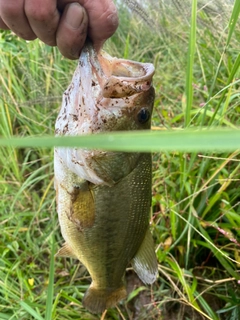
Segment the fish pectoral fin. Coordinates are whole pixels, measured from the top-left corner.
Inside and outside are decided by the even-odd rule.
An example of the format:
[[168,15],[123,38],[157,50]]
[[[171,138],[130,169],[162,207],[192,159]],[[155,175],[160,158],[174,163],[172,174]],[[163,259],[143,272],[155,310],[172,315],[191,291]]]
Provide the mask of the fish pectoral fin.
[[73,258],[78,259],[77,257],[70,246],[66,243],[63,244],[63,245],[58,251],[55,255],[57,257],[69,257]]
[[71,194],[71,200],[70,209],[68,215],[68,219],[78,226],[79,230],[81,231],[85,229],[85,228],[89,228],[93,226],[95,219],[95,209],[94,192],[90,189],[89,184],[88,182],[83,182],[80,187],[74,187],[73,190]]
[[145,237],[137,253],[133,259],[132,259],[131,263],[134,270],[142,281],[146,284],[151,284],[157,279],[158,273],[158,264],[154,248],[154,244],[150,230],[148,229],[146,233]]

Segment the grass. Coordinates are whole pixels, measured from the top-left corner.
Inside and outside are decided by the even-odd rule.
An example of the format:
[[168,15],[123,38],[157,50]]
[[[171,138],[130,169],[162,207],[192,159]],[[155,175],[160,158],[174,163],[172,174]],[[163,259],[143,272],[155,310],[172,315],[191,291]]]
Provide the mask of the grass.
[[[138,150],[145,140],[143,147],[156,151],[153,155],[153,190],[151,222],[159,265],[159,279],[150,289],[134,284],[135,290],[129,299],[105,314],[96,316],[89,314],[81,305],[82,298],[90,282],[89,276],[83,266],[70,259],[54,259],[54,254],[62,242],[56,213],[53,183],[53,153],[51,147],[55,141],[51,138],[63,91],[69,83],[77,62],[64,60],[56,48],[50,48],[37,41],[31,42],[20,41],[7,31],[0,34],[1,71],[0,104],[0,192],[1,196],[0,207],[0,319],[42,319],[145,319],[147,314],[148,319],[240,319],[239,252],[240,240],[240,171],[239,138],[240,112],[239,67],[240,63],[239,46],[240,37],[239,18],[240,2],[217,1],[213,3],[192,1],[192,9],[183,1],[159,1],[148,1],[146,6],[132,8],[130,12],[125,5],[119,5],[120,26],[117,32],[107,43],[105,47],[110,54],[135,60],[153,62],[156,68],[154,82],[156,90],[155,106],[152,123],[156,131],[138,140],[130,135],[118,138],[126,148]],[[111,148],[110,141],[90,137],[88,143]],[[14,140],[10,144],[8,139],[14,136],[22,138]],[[128,280],[132,275],[130,269],[127,273]],[[148,306],[141,308],[141,303]]]

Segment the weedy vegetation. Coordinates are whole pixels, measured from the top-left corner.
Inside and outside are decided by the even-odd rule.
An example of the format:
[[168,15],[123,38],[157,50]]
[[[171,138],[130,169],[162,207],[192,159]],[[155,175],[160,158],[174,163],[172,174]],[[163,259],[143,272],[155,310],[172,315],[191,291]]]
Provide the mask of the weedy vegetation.
[[[128,288],[133,290],[128,299],[102,315],[91,315],[82,307],[81,300],[90,280],[85,268],[73,259],[53,258],[62,241],[56,213],[53,179],[53,148],[34,146],[23,147],[19,141],[18,149],[10,145],[0,147],[0,319],[4,320],[129,319],[154,319],[173,320],[213,319],[236,320],[240,318],[240,151],[233,149],[227,152],[227,142],[219,137],[219,141],[207,152],[197,149],[194,138],[187,153],[180,139],[178,150],[155,152],[153,156],[153,189],[151,223],[159,265],[159,280],[150,288],[142,285],[129,268],[127,272]],[[106,43],[105,48],[110,54],[129,59],[154,63],[156,70],[154,81],[156,96],[152,125],[154,130],[159,131],[159,144],[161,139],[161,134],[168,130],[181,133],[182,129],[191,128],[201,130],[208,128],[237,129],[240,125],[240,56],[239,52],[240,34],[239,16],[240,2],[219,0],[211,1],[168,1],[156,0],[138,1],[117,1],[119,10],[120,26],[115,35]],[[71,79],[77,62],[62,58],[57,49],[46,46],[38,41],[28,42],[20,40],[9,32],[0,32],[0,84],[0,139],[12,137],[34,137],[53,136],[55,120],[61,103],[61,96]],[[232,140],[239,138],[239,130],[232,131]],[[142,139],[135,139],[136,151]],[[170,150],[174,140],[169,137]],[[190,139],[192,133],[188,131],[187,135]]]

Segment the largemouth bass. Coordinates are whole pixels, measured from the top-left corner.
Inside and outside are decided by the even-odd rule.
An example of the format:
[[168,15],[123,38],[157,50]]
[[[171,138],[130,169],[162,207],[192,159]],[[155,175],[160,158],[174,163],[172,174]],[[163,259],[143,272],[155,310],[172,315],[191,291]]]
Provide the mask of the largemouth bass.
[[[58,252],[58,256],[68,256],[77,258],[84,264],[91,276],[92,282],[83,299],[83,304],[90,312],[97,313],[102,312],[126,297],[126,289],[124,283],[125,271],[130,262],[143,283],[151,284],[156,280],[158,267],[152,238],[149,228],[149,218],[151,203],[151,154],[145,153],[115,152],[74,148],[56,148],[54,161],[57,208],[62,235],[66,242]],[[154,68],[152,64],[135,62],[122,59],[113,58],[103,51],[97,55],[89,43],[83,50],[76,70],[70,85],[64,93],[60,112],[56,122],[56,135],[61,136],[89,134],[111,131],[150,129],[151,117],[154,99],[154,90],[152,86],[152,77],[154,73]]]

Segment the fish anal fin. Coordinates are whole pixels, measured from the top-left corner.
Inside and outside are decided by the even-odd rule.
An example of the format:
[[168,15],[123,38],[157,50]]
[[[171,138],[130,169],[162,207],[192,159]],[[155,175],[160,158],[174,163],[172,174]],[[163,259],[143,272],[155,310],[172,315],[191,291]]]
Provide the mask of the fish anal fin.
[[154,244],[150,230],[148,229],[146,233],[145,237],[137,253],[133,259],[132,259],[131,263],[134,270],[142,281],[146,284],[151,284],[157,279],[158,273],[158,264],[154,248]]
[[70,246],[66,243],[63,244],[63,245],[58,251],[55,255],[57,257],[69,257],[73,258],[78,259],[77,257]]

